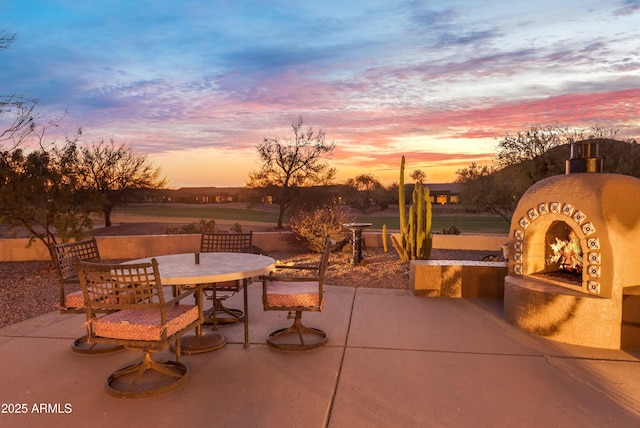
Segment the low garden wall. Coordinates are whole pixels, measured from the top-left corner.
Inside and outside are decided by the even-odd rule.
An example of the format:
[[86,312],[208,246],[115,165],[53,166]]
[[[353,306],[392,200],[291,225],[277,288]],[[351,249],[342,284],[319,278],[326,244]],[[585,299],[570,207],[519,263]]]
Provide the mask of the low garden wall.
[[[139,258],[195,251],[199,248],[200,235],[196,234],[185,235],[175,234],[168,235],[149,235],[97,237],[102,259]],[[503,243],[507,240],[507,236],[497,235],[433,235],[433,247],[441,249],[476,250],[499,251]],[[28,239],[1,239],[0,244],[0,261],[15,261],[50,260],[47,248],[39,241],[34,242],[28,247]],[[290,249],[296,242],[292,232],[253,232],[253,244],[266,252]],[[383,247],[382,233],[378,231],[363,232],[366,247]],[[390,236],[387,237],[388,251],[395,251],[392,246]]]
[[[200,244],[200,234],[169,234],[167,235],[145,235],[96,237],[102,259],[141,258],[163,255],[198,251]],[[0,261],[17,261],[50,260],[50,256],[47,248],[41,241],[35,241],[28,247],[28,239],[2,239],[0,243]],[[253,244],[264,251],[272,251],[283,250],[295,245],[293,234],[285,232],[253,232]]]
[[507,274],[508,264],[503,262],[464,261],[458,260],[412,260],[410,264],[410,271],[409,286],[412,293],[418,296],[441,297],[453,297],[462,298],[469,297],[498,298],[502,299],[504,295],[504,280]]

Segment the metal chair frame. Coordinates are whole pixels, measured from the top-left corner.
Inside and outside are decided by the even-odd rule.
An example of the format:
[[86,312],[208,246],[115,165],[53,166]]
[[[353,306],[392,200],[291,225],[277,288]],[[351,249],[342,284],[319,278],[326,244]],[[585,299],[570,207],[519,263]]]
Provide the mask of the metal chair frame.
[[[167,333],[169,317],[167,311],[173,307],[185,307],[178,302],[199,292],[199,287],[186,288],[177,296],[167,301],[164,296],[156,258],[149,263],[123,264],[109,264],[77,261],[79,277],[85,301],[89,343],[119,344],[130,350],[143,351],[143,357],[141,361],[133,363],[115,371],[108,378],[105,384],[106,391],[113,396],[124,398],[135,398],[153,396],[172,390],[185,382],[190,368],[181,362],[180,337],[202,323],[203,313],[201,301],[197,305],[198,318],[171,334]],[[96,334],[95,326],[100,317],[117,315],[114,311],[130,315],[144,313],[147,317],[159,318],[158,337],[140,337],[141,331],[126,334],[130,338],[124,338],[119,330],[131,324],[116,324],[115,332]],[[152,353],[165,350],[171,343],[175,343],[175,361],[156,360],[152,357]],[[104,311],[113,315],[104,315]]]
[[[245,313],[241,310],[224,306],[223,302],[248,285],[248,279],[234,281],[229,281],[204,285],[204,291],[212,294],[206,297],[214,302],[211,309],[205,312],[205,324],[212,324],[215,330],[220,325],[244,321]],[[253,236],[252,232],[242,233],[229,233],[201,232],[201,239],[200,252],[224,252],[249,253],[253,252]]]
[[[309,276],[281,275],[274,273],[260,277],[263,284],[263,306],[265,311],[272,310],[289,311],[287,319],[294,319],[293,323],[288,327],[275,330],[270,333],[267,338],[267,344],[276,349],[288,351],[303,351],[317,348],[327,344],[327,334],[321,329],[305,326],[302,322],[302,312],[322,312],[324,304],[323,286],[332,246],[335,242],[328,236],[324,241],[323,249],[319,264],[315,266],[290,266],[282,265],[276,266],[276,270],[304,270],[315,273]],[[271,281],[286,282],[317,282],[318,305],[310,306],[273,306],[268,303],[269,285]],[[280,341],[289,337],[297,338],[297,341]],[[309,337],[313,340],[305,340],[305,336]]]
[[[87,239],[68,243],[55,244],[51,244],[49,248],[53,263],[57,273],[60,288],[59,303],[58,307],[61,314],[85,314],[85,306],[75,307],[69,307],[66,303],[66,298],[70,288],[80,290],[80,285],[75,261],[101,262],[101,259],[97,242],[95,237]],[[124,349],[122,346],[107,346],[95,344],[91,345],[87,343],[87,334],[74,340],[72,344],[72,351],[84,354],[100,354],[118,351]]]

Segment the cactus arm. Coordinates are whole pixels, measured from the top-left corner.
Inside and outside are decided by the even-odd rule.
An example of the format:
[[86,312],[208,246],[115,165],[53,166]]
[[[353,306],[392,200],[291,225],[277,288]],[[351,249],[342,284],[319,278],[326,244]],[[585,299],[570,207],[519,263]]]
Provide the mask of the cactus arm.
[[432,239],[431,235],[432,223],[432,206],[430,196],[430,191],[428,187],[424,187],[425,209],[425,214],[426,218],[425,225],[426,245],[424,253],[424,258],[425,260],[429,259],[431,254],[432,248]]
[[405,168],[405,158],[406,157],[402,156],[400,172],[399,193],[398,197],[399,203],[400,228],[400,232],[404,235],[407,231],[407,224],[405,206],[404,176]]
[[385,224],[383,224],[382,229],[382,240],[384,254],[388,252],[387,233],[387,225]]
[[416,211],[417,212],[416,219],[416,254],[415,252],[416,259],[422,259],[424,245],[425,235],[425,212],[424,191],[422,185],[416,182],[415,187],[415,203],[417,204]]
[[401,260],[405,261],[409,261],[410,260],[409,256],[406,251],[404,246],[397,240],[395,236],[392,235],[391,238],[392,244],[393,246],[396,250]]

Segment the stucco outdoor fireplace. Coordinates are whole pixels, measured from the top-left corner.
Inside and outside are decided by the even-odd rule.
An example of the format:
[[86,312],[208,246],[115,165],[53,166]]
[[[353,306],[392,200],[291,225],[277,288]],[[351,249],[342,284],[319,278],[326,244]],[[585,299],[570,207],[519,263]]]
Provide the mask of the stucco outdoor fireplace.
[[579,345],[615,349],[640,349],[640,189],[640,179],[622,175],[601,173],[602,162],[597,155],[597,142],[589,140],[572,144],[572,157],[567,162],[567,174],[555,176],[542,180],[528,189],[519,202],[510,227],[508,275],[505,279],[504,307],[506,320],[523,330],[555,340]]

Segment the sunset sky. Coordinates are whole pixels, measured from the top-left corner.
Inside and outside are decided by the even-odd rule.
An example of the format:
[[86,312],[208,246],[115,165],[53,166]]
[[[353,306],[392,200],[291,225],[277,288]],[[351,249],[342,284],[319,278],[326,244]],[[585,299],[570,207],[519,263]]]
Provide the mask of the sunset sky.
[[306,127],[321,128],[337,146],[329,163],[337,169],[339,182],[368,172],[386,184],[397,181],[401,155],[407,157],[407,171],[422,169],[430,183],[454,182],[455,171],[475,161],[486,163],[493,155],[499,137],[532,126],[560,125],[588,129],[594,125],[619,129],[621,138],[640,138],[640,0],[493,0],[441,0],[212,1],[126,0],[1,0],[0,29],[17,35],[10,49],[0,50],[0,97],[15,93],[39,100],[39,107],[46,116],[57,117],[69,110],[57,132],[70,134],[82,126],[84,143],[113,139],[118,143],[129,143],[161,167],[171,186],[244,186],[249,172],[259,168],[256,146],[265,137],[291,137],[291,122],[302,115]]

